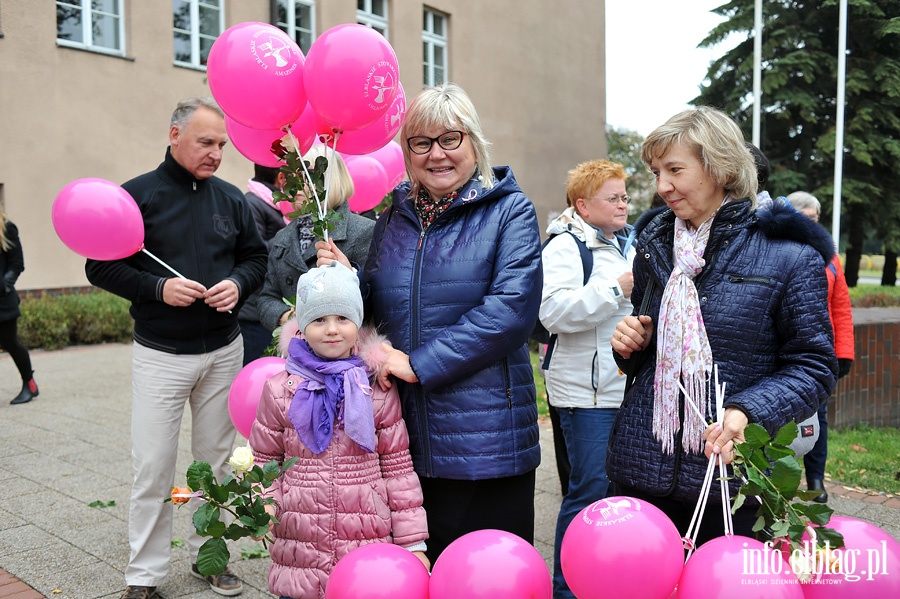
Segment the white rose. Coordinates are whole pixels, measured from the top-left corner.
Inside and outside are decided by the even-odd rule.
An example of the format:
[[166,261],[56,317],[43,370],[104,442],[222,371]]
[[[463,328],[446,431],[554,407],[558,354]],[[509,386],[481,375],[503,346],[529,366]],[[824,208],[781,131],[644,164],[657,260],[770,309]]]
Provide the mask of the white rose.
[[227,464],[231,466],[234,470],[236,475],[240,475],[252,468],[254,463],[254,458],[252,450],[250,447],[245,446],[236,448],[233,453]]

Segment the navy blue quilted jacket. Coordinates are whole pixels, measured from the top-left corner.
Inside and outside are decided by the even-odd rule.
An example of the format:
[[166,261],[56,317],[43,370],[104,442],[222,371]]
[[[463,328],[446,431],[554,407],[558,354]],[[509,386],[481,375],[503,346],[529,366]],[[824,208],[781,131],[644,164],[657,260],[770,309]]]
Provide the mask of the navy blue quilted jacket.
[[[718,365],[720,382],[726,382],[724,407],[737,407],[772,434],[791,419],[801,420],[812,415],[829,396],[836,382],[837,365],[827,302],[827,283],[823,269],[835,252],[827,231],[778,200],[771,210],[751,210],[749,200],[727,203],[716,216],[704,256],[707,264],[695,280],[714,363]],[[611,437],[606,471],[612,481],[655,495],[694,502],[698,497],[708,460],[704,455],[684,454],[680,437],[676,437],[674,455],[665,455],[652,432],[653,382],[656,366],[656,328],[649,346],[626,361],[614,354],[625,372],[634,360],[638,365],[637,376],[619,411]],[[635,284],[632,299],[637,314],[650,280],[654,281],[647,313],[657,322],[663,289],[673,268],[674,213],[667,208],[654,214],[638,237],[634,270]],[[714,485],[713,501],[718,500],[718,488]],[[682,397],[681,421],[685,417]]]
[[486,191],[475,178],[467,184],[452,205],[424,231],[409,195],[408,182],[394,190],[394,206],[378,220],[364,274],[364,291],[368,314],[397,349],[407,353],[420,384],[398,383],[404,415],[410,435],[410,451],[419,476],[473,480],[520,475],[538,467],[540,456],[535,389],[527,342],[538,315],[542,285],[539,230],[534,207],[518,186],[509,167],[494,168],[497,185]]

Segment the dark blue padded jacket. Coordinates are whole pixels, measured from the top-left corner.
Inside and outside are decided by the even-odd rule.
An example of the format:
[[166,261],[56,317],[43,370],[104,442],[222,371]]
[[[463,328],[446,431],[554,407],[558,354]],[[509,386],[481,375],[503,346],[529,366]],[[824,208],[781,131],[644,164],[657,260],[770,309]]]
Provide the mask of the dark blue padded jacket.
[[[836,382],[837,365],[827,303],[827,283],[823,269],[834,254],[833,242],[823,228],[777,200],[770,210],[752,210],[748,199],[724,205],[716,216],[704,256],[708,263],[695,280],[714,363],[718,365],[719,380],[726,383],[724,407],[737,407],[772,434],[791,419],[799,421],[814,414],[820,404],[828,398]],[[628,373],[633,359],[639,361],[635,382],[625,396],[611,435],[606,469],[612,481],[650,494],[685,501],[697,501],[708,460],[703,454],[684,454],[677,436],[674,455],[666,455],[652,433],[653,389],[657,348],[656,327],[649,346],[626,361],[615,355],[622,369]],[[657,324],[663,290],[673,267],[674,212],[666,208],[641,220],[634,269],[633,305],[640,307],[649,281],[654,280],[647,312]],[[713,502],[719,501],[718,487],[714,485]]]
[[542,285],[539,230],[533,203],[522,193],[509,167],[495,167],[496,186],[485,190],[477,179],[470,180],[450,207],[424,231],[409,196],[408,182],[394,190],[394,206],[378,219],[362,283],[369,316],[395,347],[407,353],[420,384],[398,383],[405,418],[410,436],[410,451],[419,476],[472,480],[520,475],[538,467],[540,456],[535,389],[527,342],[537,319]]

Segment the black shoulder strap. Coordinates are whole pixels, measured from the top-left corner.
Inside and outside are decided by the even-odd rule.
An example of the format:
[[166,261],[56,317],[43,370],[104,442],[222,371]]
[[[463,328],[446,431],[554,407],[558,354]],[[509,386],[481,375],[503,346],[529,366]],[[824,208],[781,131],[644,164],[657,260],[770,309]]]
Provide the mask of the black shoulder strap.
[[[633,384],[636,377],[636,373],[639,367],[643,362],[645,358],[643,350],[638,352],[633,353],[629,361],[628,370],[624,392],[627,393]],[[655,281],[651,275],[648,281],[639,311],[638,316],[648,314],[650,302],[655,286]]]

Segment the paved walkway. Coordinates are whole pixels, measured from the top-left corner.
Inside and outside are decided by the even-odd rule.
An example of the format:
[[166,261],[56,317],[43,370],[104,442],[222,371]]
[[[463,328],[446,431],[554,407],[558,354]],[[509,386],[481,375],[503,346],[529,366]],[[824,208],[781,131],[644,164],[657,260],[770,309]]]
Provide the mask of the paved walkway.
[[[123,571],[128,558],[127,523],[131,476],[130,443],[131,345],[110,344],[31,354],[42,394],[28,405],[10,406],[8,402],[21,387],[10,357],[0,354],[0,567],[0,598],[116,599],[124,589]],[[544,457],[537,476],[536,509],[536,547],[548,562],[552,554],[555,520],[560,500],[549,423],[544,423],[540,434]],[[831,504],[838,513],[865,519],[900,537],[900,499],[830,485]],[[205,584],[188,574],[189,560],[186,548],[174,547],[169,578],[160,590],[166,599],[181,597],[213,599],[217,596]],[[267,560],[235,560],[232,568],[244,579],[243,599],[272,598],[266,587]],[[188,437],[190,414],[185,417],[177,471],[182,479],[190,461]],[[185,539],[192,526],[187,509],[176,514],[174,538]],[[250,541],[242,546],[257,547]]]

